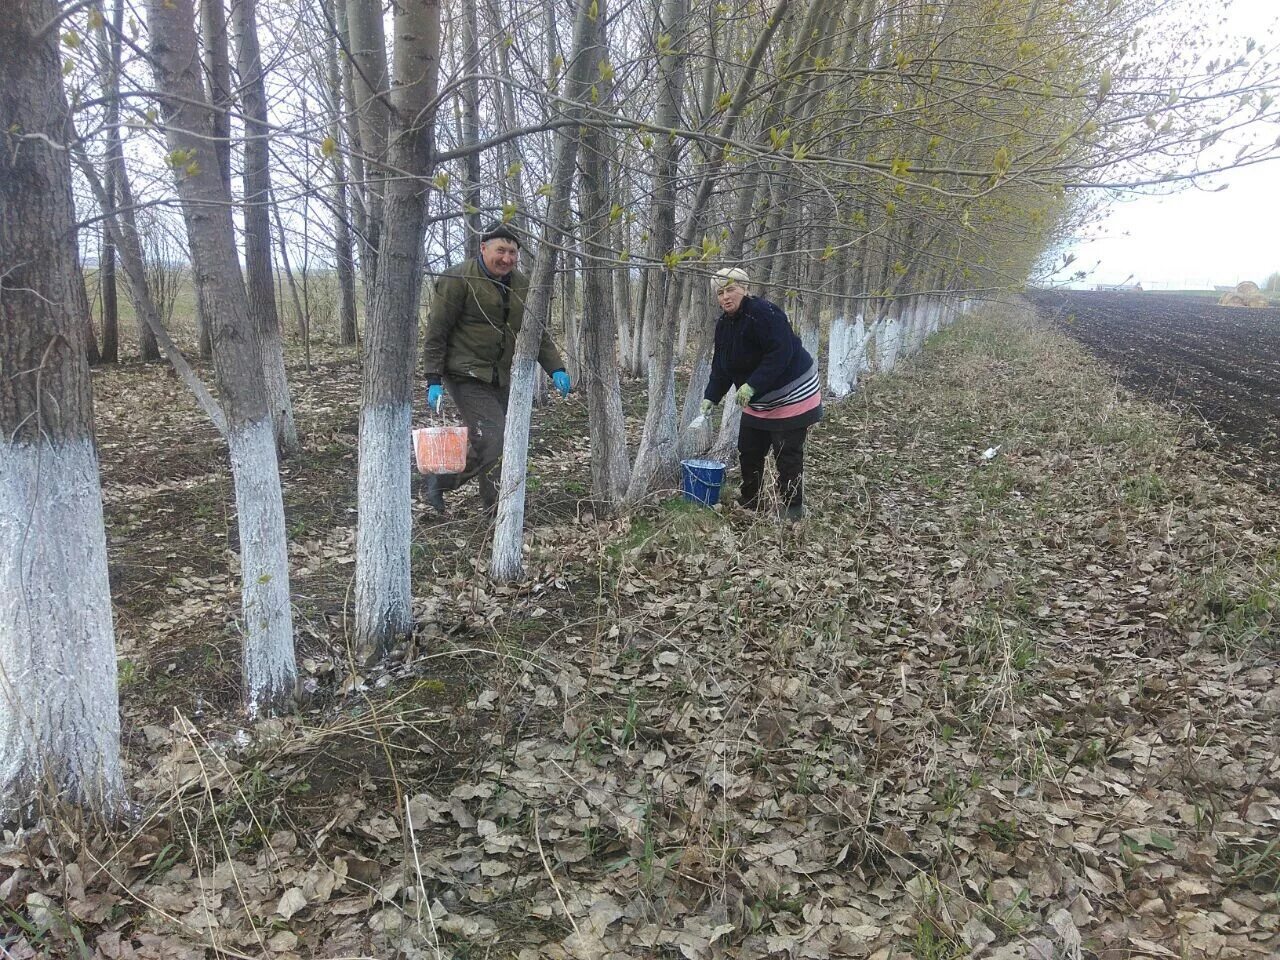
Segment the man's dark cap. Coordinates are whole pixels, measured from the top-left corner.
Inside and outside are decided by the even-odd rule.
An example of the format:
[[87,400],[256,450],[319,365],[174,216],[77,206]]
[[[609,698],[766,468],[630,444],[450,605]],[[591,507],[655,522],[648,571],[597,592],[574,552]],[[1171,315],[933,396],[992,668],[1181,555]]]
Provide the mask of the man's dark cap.
[[481,235],[481,242],[483,243],[493,239],[505,239],[515,243],[519,248],[521,245],[521,240],[519,235],[509,224],[501,222],[495,222],[489,226],[487,230]]

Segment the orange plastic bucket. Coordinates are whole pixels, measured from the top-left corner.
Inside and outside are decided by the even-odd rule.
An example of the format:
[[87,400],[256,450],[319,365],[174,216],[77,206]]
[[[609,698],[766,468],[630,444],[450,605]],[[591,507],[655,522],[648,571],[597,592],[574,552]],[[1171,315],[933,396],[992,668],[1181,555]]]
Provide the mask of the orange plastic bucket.
[[420,472],[426,474],[456,474],[465,470],[468,442],[468,429],[464,426],[441,426],[417,429],[413,431],[414,448],[417,467]]

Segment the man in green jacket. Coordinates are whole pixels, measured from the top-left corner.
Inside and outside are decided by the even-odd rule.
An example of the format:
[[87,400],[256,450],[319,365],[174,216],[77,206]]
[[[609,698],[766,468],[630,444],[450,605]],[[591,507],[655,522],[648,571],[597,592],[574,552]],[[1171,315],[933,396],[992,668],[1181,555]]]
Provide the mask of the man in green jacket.
[[[481,236],[480,256],[449,268],[436,281],[423,345],[428,407],[439,413],[446,390],[468,428],[469,446],[464,472],[426,476],[425,501],[438,514],[446,511],[444,494],[478,476],[481,498],[487,509],[497,504],[497,464],[502,451],[511,367],[516,337],[522,324],[530,279],[515,268],[521,243],[518,234],[506,224],[496,223]],[[548,333],[543,331],[538,360],[562,396],[568,395],[571,385],[562,360]]]

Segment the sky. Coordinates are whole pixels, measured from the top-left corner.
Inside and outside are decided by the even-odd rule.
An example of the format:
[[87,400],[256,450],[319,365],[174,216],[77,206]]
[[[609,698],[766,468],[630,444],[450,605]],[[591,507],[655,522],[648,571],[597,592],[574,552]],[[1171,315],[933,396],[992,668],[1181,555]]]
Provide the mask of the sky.
[[[1089,276],[1078,285],[1091,286],[1096,283],[1141,283],[1145,288],[1202,289],[1250,280],[1261,284],[1269,274],[1280,270],[1280,159],[1225,173],[1179,193],[1163,196],[1135,196],[1116,202],[1104,220],[1093,231],[1094,237],[1069,248],[1077,257],[1070,270],[1089,270]],[[1267,29],[1275,24],[1280,5],[1274,0],[1234,0],[1227,12],[1229,29],[1236,35],[1274,42]]]

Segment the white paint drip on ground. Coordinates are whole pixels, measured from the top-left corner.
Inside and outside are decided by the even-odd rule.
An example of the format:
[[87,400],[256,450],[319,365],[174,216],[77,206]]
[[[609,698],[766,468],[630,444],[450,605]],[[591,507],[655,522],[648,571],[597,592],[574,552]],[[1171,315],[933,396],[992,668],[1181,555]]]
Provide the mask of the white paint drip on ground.
[[50,782],[68,799],[112,812],[124,801],[119,749],[120,733],[115,652],[98,461],[91,439],[86,438],[67,442],[28,444],[0,440],[0,806],[25,805],[41,782]]
[[273,426],[270,416],[255,422],[231,428],[228,438],[235,491],[241,549],[244,679],[246,704],[251,717],[293,695],[297,676],[291,615],[286,532]]
[[410,564],[412,525],[410,476],[412,407],[407,404],[362,409],[359,431],[357,564],[356,579],[356,638],[365,654],[372,653],[395,638],[408,633],[412,627],[412,601]]

